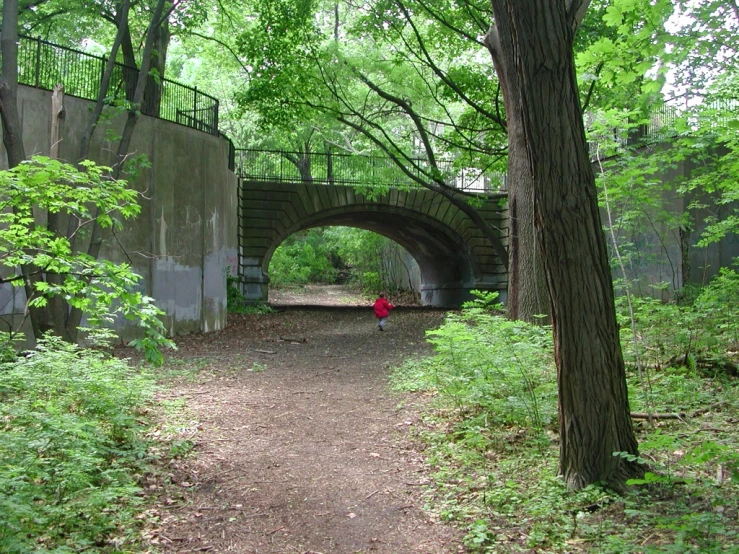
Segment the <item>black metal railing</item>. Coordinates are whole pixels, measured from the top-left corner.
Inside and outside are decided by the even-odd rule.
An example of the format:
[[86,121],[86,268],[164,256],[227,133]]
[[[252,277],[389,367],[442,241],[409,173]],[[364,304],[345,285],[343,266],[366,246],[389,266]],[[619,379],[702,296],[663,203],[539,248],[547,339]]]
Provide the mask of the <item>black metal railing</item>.
[[[37,38],[21,36],[18,49],[18,83],[48,90],[61,83],[66,94],[90,100],[96,100],[107,61],[106,57],[93,55],[82,51],[60,46]],[[149,77],[140,111],[144,114],[184,125],[217,136],[219,100],[201,92],[195,87],[190,87],[168,79],[157,79]],[[123,100],[132,101],[139,70],[116,62],[108,93],[108,101]]]
[[[412,176],[408,175],[389,157],[330,152],[312,152],[308,154],[288,151],[248,149],[235,149],[235,171],[243,180],[278,182],[304,182],[345,186],[417,188],[423,187],[413,176],[422,181],[430,181],[429,175],[423,175],[428,163],[422,159],[414,160],[407,166]],[[485,173],[476,169],[455,169],[451,161],[437,162],[443,180],[448,186],[471,192],[497,192],[505,188],[505,179],[502,173]]]
[[685,130],[696,130],[700,127],[715,128],[735,120],[735,114],[739,108],[739,100],[723,98],[718,99],[687,93],[682,95],[665,99],[650,106],[649,117],[640,124],[627,129],[611,128],[604,135],[592,137],[588,144],[591,156],[595,156],[601,146],[605,145],[604,151],[611,155],[618,154],[625,146],[641,146],[647,143],[652,144],[672,141],[679,132],[678,128]]

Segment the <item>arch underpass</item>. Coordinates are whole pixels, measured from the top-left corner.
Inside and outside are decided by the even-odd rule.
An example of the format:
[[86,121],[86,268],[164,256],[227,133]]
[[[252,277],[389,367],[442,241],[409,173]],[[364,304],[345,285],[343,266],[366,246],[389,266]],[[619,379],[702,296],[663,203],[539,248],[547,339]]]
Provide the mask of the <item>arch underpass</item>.
[[[421,300],[424,305],[453,307],[470,298],[470,291],[476,289],[499,292],[504,300],[507,283],[504,261],[500,259],[491,243],[465,213],[437,193],[424,189],[401,190],[391,189],[380,197],[372,199],[355,192],[352,187],[322,184],[252,181],[242,181],[240,188],[239,275],[241,290],[250,302],[267,302],[269,282],[268,266],[275,249],[290,235],[304,229],[327,226],[345,226],[363,228],[385,236],[403,246],[418,263],[421,275]],[[480,197],[485,202],[478,210],[486,222],[500,233],[499,239],[505,243],[507,230],[506,210],[500,206],[503,194],[490,194]]]

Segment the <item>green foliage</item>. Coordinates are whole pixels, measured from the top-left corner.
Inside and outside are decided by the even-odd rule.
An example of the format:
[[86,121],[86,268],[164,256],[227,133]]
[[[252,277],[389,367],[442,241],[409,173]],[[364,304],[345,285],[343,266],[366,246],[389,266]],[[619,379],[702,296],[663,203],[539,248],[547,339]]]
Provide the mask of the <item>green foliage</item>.
[[247,371],[254,372],[264,372],[267,368],[265,365],[255,361],[255,362],[252,363],[251,367],[247,369]]
[[694,304],[695,309],[701,316],[704,323],[702,327],[716,339],[711,342],[726,350],[739,345],[739,304],[737,300],[739,296],[739,272],[724,267],[715,279],[706,287],[700,293]]
[[[421,182],[442,184],[461,168],[505,169],[501,154],[505,147],[500,101],[492,111],[489,102],[496,96],[496,82],[489,59],[480,56],[480,37],[486,32],[490,22],[472,14],[483,14],[490,8],[478,0],[463,7],[448,3],[432,10],[424,1],[376,2],[359,8],[341,2],[331,5],[291,0],[259,2],[258,15],[239,38],[238,49],[251,69],[248,89],[238,96],[242,107],[257,112],[261,127],[276,130],[281,142],[295,142],[296,129],[303,129],[307,122],[325,141],[351,152],[392,154],[395,164]],[[430,137],[419,152],[421,132]]]
[[479,552],[484,551],[484,547],[495,543],[495,534],[490,531],[488,522],[483,519],[477,519],[472,525],[463,540],[463,544],[473,552]]
[[362,229],[347,227],[330,227],[325,233],[342,263],[350,269],[349,283],[357,285],[366,295],[374,296],[384,291],[394,294],[406,289],[410,281],[411,269],[407,252],[399,245],[383,235]]
[[26,356],[0,365],[0,479],[0,550],[6,553],[104,551],[131,551],[139,537],[140,522],[135,518],[143,502],[138,480],[149,464],[148,444],[144,437],[146,422],[141,409],[153,391],[152,375],[131,368],[124,362],[93,350],[84,350],[52,337],[40,341],[37,349]]
[[331,283],[335,281],[336,271],[331,262],[332,255],[330,247],[319,229],[311,229],[311,230],[295,234],[290,237],[277,248],[272,257],[270,264],[270,276],[271,284],[275,286],[300,285],[311,283]]
[[[635,283],[643,278],[656,260],[666,268],[680,262],[670,258],[677,249],[686,260],[688,244],[680,239],[689,238],[689,247],[705,247],[739,231],[739,187],[734,176],[739,168],[739,136],[736,120],[736,101],[739,84],[736,69],[737,52],[731,39],[739,29],[736,15],[721,2],[619,0],[609,4],[604,13],[607,32],[577,56],[582,75],[589,82],[592,106],[588,121],[590,140],[598,144],[597,158],[605,159],[600,190],[606,187],[611,198],[613,222],[627,270]],[[683,200],[685,208],[675,205],[675,196]],[[660,95],[667,78],[670,86]],[[672,282],[673,291],[680,283]]]
[[285,130],[303,125],[310,111],[303,100],[312,95],[317,83],[314,65],[305,63],[311,55],[318,39],[314,17],[315,4],[310,0],[258,0],[255,4],[255,17],[242,28],[236,39],[236,48],[248,61],[251,77],[249,87],[236,92],[238,101],[242,106],[256,107],[263,116],[261,124],[267,128],[277,128]]
[[[678,414],[676,418],[635,419],[641,454],[614,453],[646,466],[644,478],[630,481],[632,490],[620,496],[595,485],[573,493],[555,473],[558,445],[552,353],[548,330],[503,320],[496,315],[495,297],[478,293],[460,314],[451,314],[440,329],[427,334],[437,353],[431,358],[409,361],[393,373],[393,384],[403,390],[423,393],[423,422],[416,427],[416,436],[426,444],[424,454],[433,479],[427,491],[427,507],[441,519],[459,522],[465,529],[464,545],[471,552],[503,553],[528,551],[585,553],[633,553],[734,552],[739,528],[736,517],[739,506],[739,443],[732,428],[739,413],[739,386],[736,379],[718,366],[711,368],[706,360],[730,361],[736,350],[737,272],[724,271],[712,284],[694,293],[691,303],[670,304],[648,299],[635,299],[636,330],[642,354],[642,371],[628,370],[631,408],[638,412]],[[632,344],[629,325],[621,325],[624,347]],[[627,358],[633,362],[633,352],[627,350]],[[691,357],[680,356],[690,349]]]
[[462,309],[464,310],[482,312],[497,312],[501,315],[504,311],[504,307],[499,300],[499,293],[497,292],[474,290],[470,292],[475,299],[462,303]]
[[[86,314],[89,325],[96,327],[112,323],[115,317],[122,317],[135,322],[143,328],[144,336],[133,344],[142,349],[151,362],[162,363],[160,348],[175,346],[165,335],[166,331],[160,317],[164,313],[154,305],[152,299],[137,290],[141,277],[127,264],[96,259],[74,248],[73,241],[83,242],[89,227],[96,221],[102,228],[120,229],[121,221],[117,218],[131,219],[140,213],[136,194],[124,181],[107,179],[105,175],[110,169],[83,160],[84,172],[57,160],[36,156],[12,169],[0,172],[0,194],[3,209],[0,213],[0,263],[7,271],[3,281],[22,288],[26,281],[22,270],[42,277],[34,282],[30,306],[45,307],[51,297],[62,297],[71,307],[80,309]],[[52,214],[67,214],[77,218],[79,224],[73,237],[66,237],[37,223],[33,212],[40,209]],[[61,277],[58,281],[50,280],[50,276]]]
[[648,115],[650,101],[661,89],[667,67],[660,65],[660,61],[664,55],[669,34],[665,32],[665,24],[673,12],[673,4],[668,0],[616,0],[607,3],[605,9],[593,8],[591,21],[586,21],[586,32],[595,27],[588,44],[576,55],[580,78],[586,85],[582,90],[589,90],[592,85],[590,101],[596,101],[598,108],[609,109],[615,106],[632,113],[632,117],[640,118]]
[[396,387],[405,390],[417,390],[430,389],[438,392],[455,408],[468,414],[464,422],[460,422],[459,433],[466,440],[484,440],[485,430],[496,425],[513,425],[541,430],[552,421],[556,411],[556,387],[554,375],[551,334],[550,329],[518,321],[511,321],[491,311],[489,303],[495,301],[495,297],[484,293],[460,313],[450,313],[442,326],[427,333],[428,340],[434,347],[436,356],[420,363],[413,362],[404,366],[394,374],[393,380]]
[[227,277],[227,309],[229,313],[239,313],[246,308],[246,297],[241,292],[238,285],[238,278],[229,274]]
[[275,286],[297,286],[313,283],[330,283],[347,281],[369,295],[375,295],[383,291],[394,293],[407,288],[411,271],[406,252],[398,245],[384,236],[362,229],[347,227],[329,227],[310,230],[294,234],[275,250],[269,269],[271,284]]
[[373,296],[390,289],[386,287],[379,273],[375,271],[363,271],[358,273],[354,272],[352,276],[352,282],[356,284],[361,289],[363,293],[369,296]]
[[228,275],[227,278],[227,309],[229,313],[241,314],[246,315],[259,314],[263,315],[275,312],[269,305],[263,303],[257,304],[248,303],[245,296],[241,292],[238,287],[238,278]]
[[[655,366],[685,365],[694,370],[698,360],[702,366],[728,359],[729,353],[739,342],[739,304],[735,301],[739,296],[739,274],[734,270],[724,269],[710,284],[699,291],[693,301],[680,303],[663,302],[650,298],[633,298],[638,347],[644,364]],[[636,356],[631,328],[626,323],[628,319],[624,298],[616,300],[621,306],[621,336],[626,360],[636,364]],[[669,372],[662,378],[669,379]]]

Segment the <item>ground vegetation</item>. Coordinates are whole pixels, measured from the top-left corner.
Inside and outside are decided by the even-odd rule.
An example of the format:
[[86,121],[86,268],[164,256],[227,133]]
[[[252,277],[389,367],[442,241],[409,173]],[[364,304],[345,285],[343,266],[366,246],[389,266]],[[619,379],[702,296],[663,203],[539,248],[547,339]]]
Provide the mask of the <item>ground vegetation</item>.
[[416,427],[417,438],[429,447],[425,454],[434,477],[428,500],[442,519],[460,522],[466,530],[465,543],[471,552],[511,552],[528,549],[556,552],[731,552],[735,541],[739,462],[731,429],[737,412],[737,351],[736,308],[715,310],[721,300],[737,294],[737,274],[727,270],[717,281],[682,306],[642,298],[631,313],[624,298],[618,311],[627,369],[632,417],[640,443],[640,455],[613,451],[613,457],[625,457],[642,466],[645,475],[626,481],[629,491],[620,495],[595,483],[576,493],[568,492],[553,460],[559,445],[556,375],[551,335],[543,328],[506,319],[492,298],[482,296],[428,335],[436,350],[433,357],[410,361],[394,371],[393,382],[396,389],[413,392],[423,406],[425,426]]

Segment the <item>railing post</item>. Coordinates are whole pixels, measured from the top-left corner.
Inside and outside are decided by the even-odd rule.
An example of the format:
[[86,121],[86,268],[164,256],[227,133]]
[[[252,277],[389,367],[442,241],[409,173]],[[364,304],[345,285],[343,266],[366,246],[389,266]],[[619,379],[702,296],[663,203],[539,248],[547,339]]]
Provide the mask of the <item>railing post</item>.
[[[104,81],[105,69],[106,69],[107,61],[105,54],[101,58],[101,65],[100,78],[98,86],[98,90],[100,90]],[[105,91],[106,97],[108,91]]]
[[219,100],[217,98],[214,105],[213,124],[213,134],[217,135],[218,133],[219,104]]
[[198,93],[197,86],[195,86],[194,89],[193,115],[193,127],[197,129],[198,128],[197,123],[198,125],[197,114],[197,106],[198,102],[197,99]]
[[41,37],[37,35],[36,44],[35,69],[35,87],[40,89],[40,70],[41,48]]

